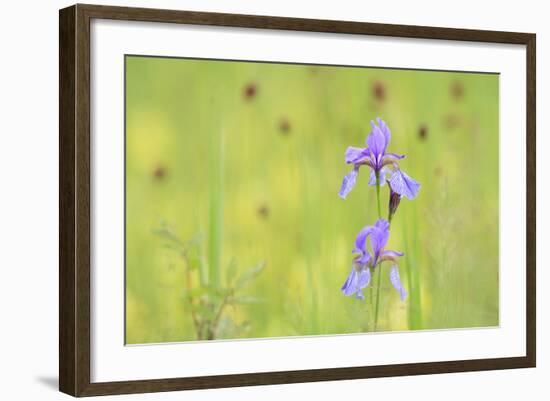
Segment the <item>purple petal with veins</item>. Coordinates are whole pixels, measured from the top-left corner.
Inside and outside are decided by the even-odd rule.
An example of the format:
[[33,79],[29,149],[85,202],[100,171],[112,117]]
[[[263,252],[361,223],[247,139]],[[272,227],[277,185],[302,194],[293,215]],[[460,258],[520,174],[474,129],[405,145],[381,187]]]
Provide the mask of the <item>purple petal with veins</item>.
[[356,183],[356,179],[358,174],[358,167],[356,166],[355,168],[344,177],[339,194],[340,198],[346,199],[347,196],[351,190],[352,190]]
[[392,174],[389,181],[392,189],[395,192],[412,200],[417,196],[419,190],[421,185],[401,170],[396,168]]
[[358,283],[358,287],[361,289],[367,287],[370,282],[371,277],[370,270],[367,268],[363,268],[359,273]]
[[349,296],[353,294],[357,291],[358,275],[358,273],[355,267],[352,267],[351,273],[349,275],[341,289],[341,290],[345,296]]
[[397,265],[393,265],[390,271],[390,280],[395,289],[399,292],[401,301],[402,301],[406,298],[407,294],[407,292],[403,287],[401,282]]
[[354,265],[351,272],[343,286],[342,286],[341,290],[345,296],[349,296],[355,294],[357,299],[365,299],[361,290],[369,284],[371,276],[368,268],[361,269],[359,272]]
[[385,137],[381,130],[372,122],[373,129],[368,137],[366,141],[369,149],[372,153],[370,157],[375,159],[376,164],[380,163],[387,146]]
[[368,149],[366,148],[353,147],[349,147],[346,149],[345,156],[345,160],[347,164],[353,164],[361,162],[364,158],[368,156]]

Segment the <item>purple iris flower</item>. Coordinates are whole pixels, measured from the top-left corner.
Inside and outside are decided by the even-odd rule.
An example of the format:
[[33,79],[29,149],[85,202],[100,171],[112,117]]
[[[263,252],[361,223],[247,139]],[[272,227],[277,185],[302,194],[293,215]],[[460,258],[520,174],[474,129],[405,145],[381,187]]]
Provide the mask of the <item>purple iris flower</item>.
[[[371,270],[373,270],[381,263],[385,261],[390,261],[394,263],[390,272],[390,280],[392,284],[400,294],[401,300],[404,300],[407,294],[401,283],[397,265],[396,258],[404,255],[403,253],[391,250],[384,250],[389,238],[389,222],[383,219],[379,219],[373,226],[365,226],[359,233],[356,238],[355,246],[352,252],[358,255],[354,258],[351,272],[341,289],[344,295],[349,296],[355,294],[357,299],[365,299],[362,290],[367,287],[370,282],[371,276]],[[367,247],[367,240],[370,236],[370,251]]]
[[391,138],[391,132],[389,128],[382,119],[377,118],[377,124],[371,120],[372,130],[366,139],[367,148],[352,147],[348,147],[345,154],[345,160],[347,164],[353,164],[353,170],[344,177],[339,194],[344,200],[356,184],[356,180],[360,166],[367,165],[370,169],[370,174],[369,185],[375,186],[378,177],[381,186],[384,185],[389,175],[389,181],[394,191],[410,199],[414,199],[420,188],[420,184],[401,170],[397,162],[406,156],[387,152],[386,151]]

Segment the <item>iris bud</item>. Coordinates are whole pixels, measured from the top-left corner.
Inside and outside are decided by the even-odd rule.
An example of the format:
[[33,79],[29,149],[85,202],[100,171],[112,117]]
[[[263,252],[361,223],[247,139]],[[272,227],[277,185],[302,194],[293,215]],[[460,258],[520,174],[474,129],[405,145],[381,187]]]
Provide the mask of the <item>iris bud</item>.
[[388,220],[390,223],[398,207],[401,200],[402,195],[398,194],[398,193],[393,191],[390,186],[389,208],[388,206],[389,212]]

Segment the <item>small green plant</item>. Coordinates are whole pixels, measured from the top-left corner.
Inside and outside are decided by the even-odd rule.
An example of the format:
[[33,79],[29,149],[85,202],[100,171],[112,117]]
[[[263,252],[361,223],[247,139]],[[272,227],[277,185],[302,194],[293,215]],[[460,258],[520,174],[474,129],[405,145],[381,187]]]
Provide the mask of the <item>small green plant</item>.
[[184,287],[184,299],[194,327],[197,340],[211,340],[238,336],[249,329],[250,323],[246,321],[239,323],[233,320],[226,312],[228,307],[236,308],[243,305],[256,303],[261,301],[256,297],[246,294],[246,288],[262,271],[265,267],[265,263],[261,262],[254,266],[239,273],[239,267],[235,258],[230,262],[225,270],[223,285],[219,279],[217,283],[210,282],[207,277],[208,268],[203,251],[203,239],[201,235],[197,235],[186,241],[180,239],[172,228],[161,222],[160,227],[153,232],[162,240],[165,247],[177,253],[182,261],[185,280]]

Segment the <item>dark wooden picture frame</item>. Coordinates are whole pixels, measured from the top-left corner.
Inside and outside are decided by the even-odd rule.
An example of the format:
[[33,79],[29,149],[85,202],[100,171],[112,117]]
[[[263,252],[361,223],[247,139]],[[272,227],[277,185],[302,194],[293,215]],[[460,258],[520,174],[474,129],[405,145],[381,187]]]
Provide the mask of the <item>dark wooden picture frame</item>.
[[[397,376],[534,367],[536,363],[536,248],[536,180],[535,165],[536,77],[536,34],[350,22],[244,15],[86,5],[79,4],[60,10],[59,19],[59,92],[60,96],[59,111],[60,136],[59,195],[60,254],[59,277],[59,391],[75,396],[86,396],[259,385]],[[130,381],[91,383],[90,376],[90,174],[90,23],[93,18],[116,20],[157,22],[334,33],[515,44],[526,45],[527,99],[526,139],[527,143],[526,242],[526,356],[501,358],[322,369]]]

